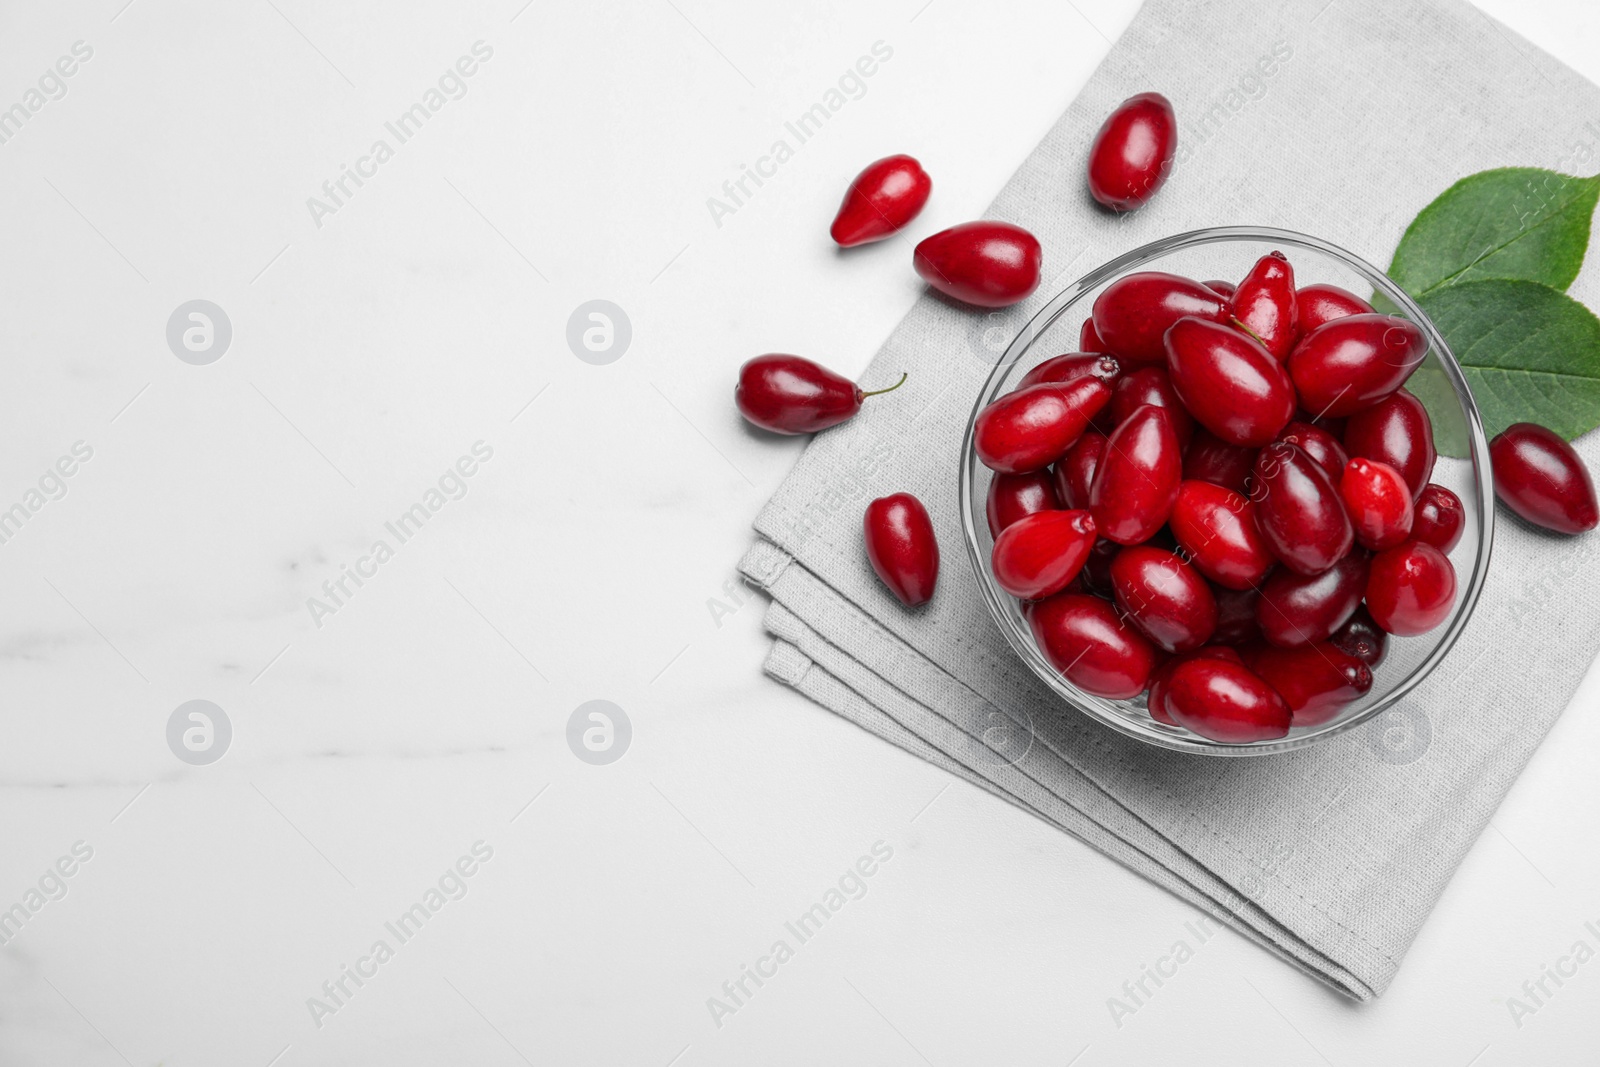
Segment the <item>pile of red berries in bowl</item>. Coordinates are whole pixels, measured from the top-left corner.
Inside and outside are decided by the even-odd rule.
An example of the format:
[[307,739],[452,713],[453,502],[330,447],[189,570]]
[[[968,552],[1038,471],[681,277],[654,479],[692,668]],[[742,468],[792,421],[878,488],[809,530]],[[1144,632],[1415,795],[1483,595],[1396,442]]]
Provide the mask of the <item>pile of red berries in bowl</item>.
[[[1012,344],[984,386],[967,431],[961,488],[967,541],[990,608],[1024,661],[1071,702],[1118,729],[1169,747],[1232,754],[1290,749],[1344,729],[1404,697],[1439,661],[1464,625],[1486,571],[1492,519],[1488,448],[1469,389],[1437,330],[1382,273],[1330,244],[1285,231],[1228,228],[1181,235],[1122,256],[1054,298]],[[1423,364],[1455,404],[1429,411],[1404,385]],[[1443,418],[1470,454],[1458,461],[1436,455],[1434,425]],[[1355,292],[1375,289],[1400,312],[1381,314]]]

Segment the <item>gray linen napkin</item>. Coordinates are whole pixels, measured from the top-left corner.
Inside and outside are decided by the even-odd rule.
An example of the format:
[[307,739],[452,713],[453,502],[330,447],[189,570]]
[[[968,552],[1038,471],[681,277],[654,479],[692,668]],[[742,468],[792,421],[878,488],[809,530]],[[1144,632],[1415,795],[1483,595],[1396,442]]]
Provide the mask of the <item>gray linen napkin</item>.
[[[1554,539],[1501,514],[1490,576],[1470,625],[1449,658],[1407,702],[1369,725],[1301,752],[1228,761],[1166,752],[1118,735],[1064,705],[1016,659],[985,610],[961,541],[955,478],[965,417],[987,370],[1011,335],[1066,282],[1109,258],[1163,235],[1212,225],[1257,224],[1307,231],[1384,264],[1416,211],[1461,176],[1498,165],[1538,165],[1571,172],[1594,170],[1600,90],[1472,8],[1454,0],[1310,0],[1269,6],[1239,0],[1149,0],[1081,94],[1009,182],[986,215],[1026,225],[1044,245],[1046,283],[1022,306],[987,315],[925,295],[893,332],[864,377],[886,382],[909,370],[908,385],[845,425],[818,436],[754,524],[760,537],[741,569],[773,598],[765,623],[775,640],[765,671],[840,715],[1075,835],[1348,995],[1365,1000],[1382,993],[1447,880],[1575,689],[1600,644],[1598,540]],[[1084,154],[1100,120],[1124,97],[1149,89],[1167,94],[1181,119],[1179,167],[1153,202],[1126,218],[1099,212],[1084,190]],[[944,560],[937,596],[923,610],[905,612],[874,579],[861,548],[860,519],[867,499],[902,489],[919,495],[932,513]],[[1595,275],[1588,271],[1570,291],[1591,307],[1597,303]],[[1579,443],[1587,462],[1600,463],[1600,434]]]

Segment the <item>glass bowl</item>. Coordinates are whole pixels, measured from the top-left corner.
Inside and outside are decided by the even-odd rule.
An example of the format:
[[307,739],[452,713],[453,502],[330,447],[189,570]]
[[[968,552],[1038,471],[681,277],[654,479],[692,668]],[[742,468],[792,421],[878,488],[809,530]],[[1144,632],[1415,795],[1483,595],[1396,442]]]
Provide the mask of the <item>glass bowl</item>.
[[[1493,495],[1488,446],[1474,399],[1457,363],[1439,332],[1414,302],[1379,270],[1346,250],[1317,238],[1286,230],[1252,227],[1217,227],[1170,236],[1128,252],[1095,269],[1057,295],[1023,327],[995,364],[975,401],[964,436],[959,490],[966,548],[991,614],[1020,659],[1070,706],[1121,733],[1164,748],[1220,756],[1245,756],[1292,751],[1346,731],[1399,703],[1442,662],[1466,624],[1486,578],[1492,544]],[[1017,601],[996,585],[989,563],[993,541],[986,520],[986,497],[993,473],[978,461],[974,447],[974,425],[978,413],[1045,358],[1079,350],[1079,330],[1100,291],[1129,272],[1160,270],[1201,280],[1242,278],[1258,258],[1276,249],[1286,252],[1295,271],[1297,286],[1329,282],[1361,295],[1374,290],[1425,332],[1431,348],[1418,374],[1436,374],[1438,387],[1429,390],[1429,411],[1437,439],[1465,442],[1466,459],[1439,457],[1430,480],[1450,489],[1462,500],[1467,518],[1462,538],[1449,555],[1457,573],[1457,599],[1448,617],[1430,633],[1410,638],[1390,637],[1386,658],[1374,669],[1372,690],[1327,722],[1292,729],[1285,738],[1237,744],[1217,742],[1150,718],[1142,696],[1127,700],[1104,699],[1078,689],[1050,665],[1038,648]]]

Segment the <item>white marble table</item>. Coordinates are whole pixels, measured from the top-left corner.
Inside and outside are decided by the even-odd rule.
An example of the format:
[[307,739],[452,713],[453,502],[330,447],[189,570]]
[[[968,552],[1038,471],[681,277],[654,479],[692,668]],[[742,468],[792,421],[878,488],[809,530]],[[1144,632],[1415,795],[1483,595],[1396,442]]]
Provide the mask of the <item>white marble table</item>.
[[[1191,910],[1073,840],[858,731],[761,677],[760,607],[732,580],[751,517],[800,450],[745,431],[729,402],[735,367],[751,353],[788,349],[856,372],[919,291],[899,241],[839,257],[823,238],[842,185],[865,160],[909,150],[936,175],[935,202],[911,236],[977,213],[1082,84],[1135,5],[947,0],[771,6],[708,0],[323,5],[300,0],[101,0],[10,6],[2,20],[0,114],[5,384],[0,440],[0,654],[8,738],[0,756],[0,1064],[859,1064],[1368,1063],[1592,1062],[1600,1035],[1600,963],[1585,963],[1519,1026],[1505,1004],[1582,939],[1600,947],[1600,778],[1600,686],[1586,685],[1445,894],[1389,995],[1365,1008],[1345,1003],[1227,931],[1197,939]],[[1485,8],[1590,75],[1600,78],[1600,15],[1578,0],[1485,0]],[[782,164],[761,158],[878,41],[881,63]],[[1114,1021],[1106,1002],[1181,939],[1193,953],[1134,1015]],[[612,301],[632,328],[596,353],[568,346],[569,319],[591,300]],[[620,709],[606,765],[577,758],[568,719],[596,699]],[[842,882],[847,904],[803,942],[785,927]]]

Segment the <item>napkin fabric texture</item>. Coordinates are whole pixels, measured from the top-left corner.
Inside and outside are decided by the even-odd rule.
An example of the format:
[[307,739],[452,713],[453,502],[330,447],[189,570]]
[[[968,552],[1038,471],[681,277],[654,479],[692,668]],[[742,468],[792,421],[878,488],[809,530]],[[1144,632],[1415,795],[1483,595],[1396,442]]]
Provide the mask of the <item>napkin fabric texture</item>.
[[[1478,170],[1515,164],[1591,173],[1600,150],[1599,90],[1474,8],[1454,0],[1312,0],[1264,5],[1243,0],[1149,0],[1085,88],[985,213],[1029,228],[1044,244],[1046,282],[1022,305],[989,315],[926,294],[895,329],[862,378],[908,383],[843,426],[819,434],[754,524],[759,537],[741,568],[770,597],[768,674],[875,734],[1057,825],[1353,998],[1381,995],[1447,881],[1574,690],[1600,645],[1600,542],[1550,537],[1500,513],[1490,576],[1468,628],[1448,658],[1404,704],[1360,728],[1293,754],[1243,759],[1210,758],[1160,750],[1108,730],[1062,702],[1015,657],[984,606],[961,539],[956,480],[965,420],[997,350],[1064,284],[1110,258],[1164,235],[1215,225],[1271,225],[1318,235],[1384,265],[1416,212],[1455,181]],[[1085,155],[1099,124],[1123,98],[1150,89],[1167,95],[1179,115],[1179,162],[1167,185],[1142,209],[1122,217],[1099,210],[1085,190]],[[944,559],[937,594],[927,606],[908,612],[877,581],[864,557],[860,520],[867,500],[899,490],[915,493],[931,512]],[[1592,307],[1600,303],[1591,271],[1570,292]],[[1590,465],[1600,463],[1600,441],[1578,444]]]

